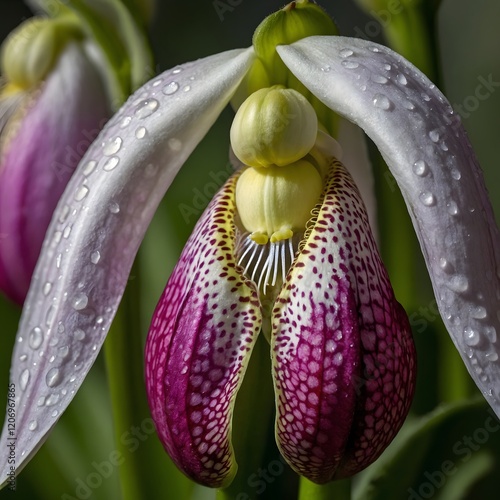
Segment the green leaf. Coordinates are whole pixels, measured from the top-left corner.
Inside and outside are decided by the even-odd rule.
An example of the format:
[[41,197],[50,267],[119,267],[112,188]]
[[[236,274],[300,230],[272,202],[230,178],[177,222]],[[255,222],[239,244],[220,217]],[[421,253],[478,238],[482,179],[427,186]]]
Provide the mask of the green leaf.
[[[353,496],[354,500],[381,500],[389,498],[409,498],[413,500],[432,497],[447,500],[462,498],[474,498],[472,491],[487,488],[486,480],[499,474],[498,452],[500,441],[500,425],[485,401],[481,400],[463,401],[441,406],[426,416],[409,419],[398,436],[382,457],[361,475]],[[454,496],[458,490],[464,495],[470,490],[471,496]]]

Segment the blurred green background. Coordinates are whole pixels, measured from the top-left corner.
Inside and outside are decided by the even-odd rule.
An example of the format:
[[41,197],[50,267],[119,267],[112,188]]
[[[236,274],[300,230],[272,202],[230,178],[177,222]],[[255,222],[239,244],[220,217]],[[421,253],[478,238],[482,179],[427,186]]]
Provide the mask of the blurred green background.
[[[443,0],[437,22],[440,71],[438,84],[454,106],[464,106],[463,122],[483,168],[496,216],[500,221],[500,172],[498,166],[500,119],[500,87],[495,87],[488,98],[475,105],[472,97],[482,77],[500,83],[500,2],[496,0]],[[116,448],[113,438],[111,411],[104,361],[101,355],[83,386],[41,450],[18,479],[16,493],[0,490],[0,499],[9,498],[40,500],[80,498],[111,499],[120,498],[117,467],[91,489],[86,482]],[[212,179],[228,175],[229,128],[233,112],[227,109],[181,171],[165,198],[148,232],[139,256],[143,288],[141,298],[143,309],[141,333],[145,338],[150,317],[167,279],[196,220],[196,216],[182,216],[188,206],[201,215],[198,203],[209,203]],[[463,439],[482,428],[489,415],[486,405],[481,403],[449,418],[444,425],[439,423],[420,440],[412,442],[406,469],[411,469],[413,459],[416,472],[405,484],[414,484],[415,498],[493,498],[500,483],[500,452],[498,436],[491,432],[477,450],[462,443]],[[253,30],[265,16],[283,5],[281,1],[255,1],[247,0],[224,2],[227,8],[221,18],[212,0],[199,0],[188,2],[158,1],[150,32],[158,73],[178,64],[228,49],[250,45]],[[415,334],[419,352],[419,377],[414,414],[432,411],[440,401],[457,399],[449,394],[479,394],[461,375],[457,377],[456,384],[438,381],[440,370],[458,370],[450,340],[441,336],[442,327],[434,308],[428,277],[422,270],[422,258],[416,258],[407,278],[400,276],[397,261],[398,236],[385,241],[382,248],[389,271],[393,275],[396,295],[414,318]],[[8,367],[20,311],[0,297],[0,400],[4,400],[8,381]],[[336,19],[342,35],[355,35],[367,31],[367,25],[374,22],[353,0],[325,0],[319,3]],[[16,25],[32,14],[19,0],[2,0],[0,8],[0,39],[4,38]],[[406,487],[384,490],[384,479],[379,494],[369,498],[412,498],[412,493]],[[183,500],[170,491],[158,477],[158,499]],[[398,202],[399,193],[385,189],[384,203],[389,207]],[[442,472],[443,463],[450,459],[455,467],[463,464],[456,475]],[[213,498],[212,492],[197,487],[191,498]],[[370,33],[376,34],[375,40],[384,43],[382,32],[370,25]],[[404,476],[404,470],[388,468],[396,479]],[[470,458],[458,452],[460,444],[472,454]],[[159,471],[166,456],[151,466]],[[413,297],[406,299],[408,286],[416,291]],[[156,436],[142,432],[148,441],[156,441]],[[402,214],[402,220],[410,224],[407,214]],[[417,488],[428,483],[432,486],[421,490]],[[260,498],[271,497],[268,489]],[[380,171],[379,184],[386,182]]]

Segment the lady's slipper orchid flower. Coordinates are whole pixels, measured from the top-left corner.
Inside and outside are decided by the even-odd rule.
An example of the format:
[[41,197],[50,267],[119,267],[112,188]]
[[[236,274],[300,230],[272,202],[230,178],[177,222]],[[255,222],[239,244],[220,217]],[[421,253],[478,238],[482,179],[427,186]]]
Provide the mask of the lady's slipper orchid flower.
[[[361,127],[379,148],[403,193],[419,237],[442,317],[474,380],[496,412],[500,415],[499,370],[495,346],[498,319],[500,239],[480,170],[465,133],[443,95],[414,66],[393,51],[370,42],[306,31],[291,39],[276,35],[263,52],[256,47],[220,53],[167,71],[137,91],[108,124],[82,160],[55,212],[27,299],[13,356],[11,379],[16,386],[18,470],[37,449],[73,397],[95,359],[118,306],[135,255],[151,217],[174,176],[232,98],[240,103],[253,92],[278,85],[297,90],[311,102],[320,123],[332,134],[336,124],[328,121],[332,110]],[[393,297],[378,258],[359,196],[346,170],[318,143],[319,153],[311,150],[307,159],[322,175],[321,205],[313,208],[313,226],[306,226],[305,244],[292,247],[292,256],[278,238],[274,260],[257,250],[269,265],[256,273],[270,289],[258,285],[244,267],[259,241],[243,244],[243,250],[236,244],[237,184],[249,169],[231,179],[218,194],[199,223],[168,286],[169,300],[159,302],[148,350],[148,379],[158,431],[175,460],[191,475],[206,483],[226,485],[233,473],[229,437],[231,402],[259,327],[260,294],[273,293],[281,278],[270,337],[275,362],[274,377],[278,402],[277,433],[282,452],[298,471],[319,482],[351,473],[378,454],[390,429],[385,428],[406,412],[406,397],[399,393],[405,372],[397,365],[403,358],[407,324]],[[338,434],[328,428],[334,389],[325,383],[331,367],[335,384],[345,390],[346,401],[339,404]],[[1,441],[0,482],[7,480],[9,431],[5,425]],[[374,378],[368,378],[358,394],[352,380],[367,367]],[[220,405],[212,417],[204,413],[205,398]],[[306,4],[295,2],[280,12],[294,16]],[[311,376],[311,390],[305,395],[301,371]],[[252,216],[248,233],[264,233]],[[308,432],[309,411],[316,411],[313,433]],[[282,229],[278,221],[265,228],[272,235]],[[178,386],[173,388],[171,370],[178,369]],[[187,331],[185,339],[167,334],[174,331]],[[373,415],[372,401],[383,400]],[[201,435],[200,448],[190,447]],[[285,272],[272,266],[285,262]],[[314,397],[326,398],[324,407]]]
[[15,302],[23,303],[47,228],[58,200],[83,154],[99,132],[104,122],[111,114],[109,101],[101,75],[92,60],[77,28],[70,21],[35,18],[26,22],[9,36],[2,48],[2,72],[4,80],[0,96],[0,235],[0,289]]

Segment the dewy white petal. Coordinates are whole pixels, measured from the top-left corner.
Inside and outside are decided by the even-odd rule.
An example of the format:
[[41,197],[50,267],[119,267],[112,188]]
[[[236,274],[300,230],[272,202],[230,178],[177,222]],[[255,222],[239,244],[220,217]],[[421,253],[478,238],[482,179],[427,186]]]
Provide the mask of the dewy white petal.
[[[159,202],[181,166],[212,125],[235,91],[253,58],[253,49],[226,52],[175,68],[152,80],[134,94],[106,126],[84,157],[61,199],[49,228],[24,309],[13,355],[10,381],[16,385],[16,466],[18,472],[37,448],[70,402],[96,358],[121,298],[135,254]],[[5,425],[0,444],[0,484],[5,482],[10,467],[7,462],[9,435]]]
[[301,82],[329,107],[360,126],[378,147],[402,191],[409,209],[426,261],[443,320],[471,375],[496,413],[500,416],[500,371],[499,352],[496,342],[500,329],[500,236],[487,195],[481,171],[464,130],[446,99],[421,72],[399,55],[384,47],[367,41],[340,37],[309,37],[289,46],[277,47],[285,63]]

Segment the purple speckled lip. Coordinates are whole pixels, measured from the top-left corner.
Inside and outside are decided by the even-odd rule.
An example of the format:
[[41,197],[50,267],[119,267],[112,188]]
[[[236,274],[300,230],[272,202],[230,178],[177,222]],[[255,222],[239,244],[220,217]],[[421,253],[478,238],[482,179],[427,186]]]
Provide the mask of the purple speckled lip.
[[[318,483],[354,474],[374,461],[391,441],[404,421],[411,403],[415,381],[415,351],[406,314],[396,300],[371,233],[365,209],[356,186],[342,165],[334,160],[327,182],[323,203],[277,297],[272,314],[271,352],[277,406],[276,439],[283,456],[298,473]],[[235,260],[234,189],[237,175],[228,181],[204,213],[187,244],[154,314],[146,348],[146,377],[149,400],[160,438],[175,463],[192,479],[211,487],[224,487],[232,481],[236,468],[231,442],[231,422],[234,402],[262,322],[262,312],[255,284],[244,277]]]

